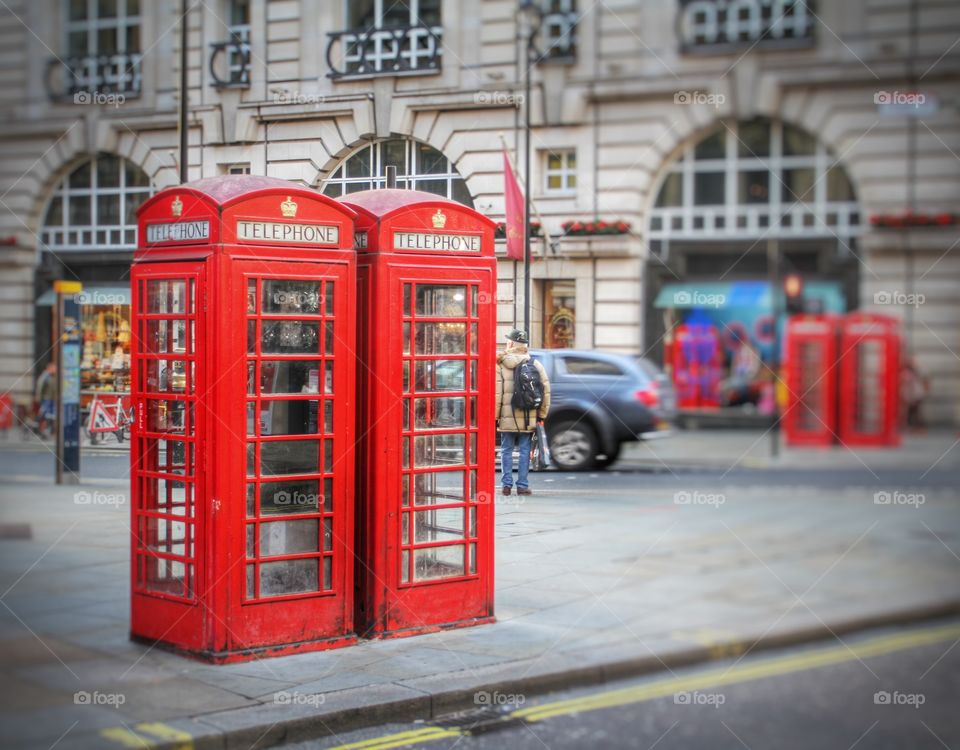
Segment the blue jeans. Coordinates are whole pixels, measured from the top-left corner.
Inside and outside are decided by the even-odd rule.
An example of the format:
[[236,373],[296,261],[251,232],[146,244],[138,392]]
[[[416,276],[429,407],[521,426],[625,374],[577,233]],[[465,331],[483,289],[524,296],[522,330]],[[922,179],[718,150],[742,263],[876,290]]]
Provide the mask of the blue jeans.
[[532,432],[501,432],[500,435],[502,476],[501,481],[503,487],[513,487],[513,448],[518,445],[519,455],[519,462],[517,484],[517,488],[528,488],[528,477],[532,436]]

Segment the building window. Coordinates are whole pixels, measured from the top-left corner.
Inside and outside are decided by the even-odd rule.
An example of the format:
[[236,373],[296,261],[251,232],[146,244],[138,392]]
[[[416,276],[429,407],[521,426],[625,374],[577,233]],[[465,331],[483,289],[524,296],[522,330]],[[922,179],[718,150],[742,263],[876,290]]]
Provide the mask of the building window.
[[225,166],[225,174],[232,175],[247,175],[251,174],[251,167],[250,163],[235,163],[233,164],[229,164]]
[[137,209],[152,192],[149,177],[137,166],[121,157],[105,154],[101,154],[77,167],[58,184],[47,207],[40,237],[44,248],[56,251],[83,250],[132,250],[136,247]]
[[760,117],[752,121],[722,125],[695,144],[689,145],[663,176],[651,214],[650,235],[652,239],[679,238],[755,238],[761,235],[791,237],[832,236],[845,241],[861,232],[859,208],[850,182],[844,170],[823,143],[799,128]]
[[546,152],[544,154],[544,192],[549,194],[564,193],[572,193],[576,191],[577,182],[576,163],[576,151],[571,149]]
[[473,201],[464,181],[450,161],[440,152],[428,145],[404,138],[396,138],[376,142],[362,147],[347,158],[334,170],[324,183],[323,192],[333,197],[360,191],[385,187],[386,166],[394,166],[397,170],[397,187],[434,193],[473,207]]
[[545,316],[543,338],[543,348],[573,348],[575,344],[576,312],[576,303],[575,284],[574,280],[554,280],[545,282],[544,294],[545,308]]
[[544,5],[544,12],[541,28],[541,35],[542,53],[540,57],[541,61],[569,62],[576,58],[577,46],[576,32],[578,17],[576,6],[576,0],[547,0]]
[[680,0],[678,26],[681,49],[688,52],[703,50],[715,52],[716,48],[754,46],[772,47],[779,46],[806,46],[812,43],[815,17],[812,0]]
[[213,79],[212,85],[217,88],[247,88],[250,84],[251,47],[250,42],[250,0],[230,0],[229,5],[227,35],[227,41],[213,43],[211,47],[210,70]]
[[[51,95],[57,98],[83,93],[104,95],[108,94],[139,95],[141,84],[140,0],[64,0],[65,59],[56,58],[49,63],[57,74],[48,77]],[[91,98],[88,103],[100,103]]]
[[327,53],[331,66],[329,77],[336,78],[347,76],[362,77],[438,71],[440,67],[442,48],[441,0],[346,0],[345,15],[349,28],[344,31],[331,33]]

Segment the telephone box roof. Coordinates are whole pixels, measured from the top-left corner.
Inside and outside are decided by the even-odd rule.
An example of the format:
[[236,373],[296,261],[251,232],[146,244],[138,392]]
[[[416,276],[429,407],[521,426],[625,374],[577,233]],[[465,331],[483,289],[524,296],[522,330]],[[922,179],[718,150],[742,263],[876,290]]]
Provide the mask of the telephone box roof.
[[405,189],[376,189],[351,193],[338,198],[340,202],[376,218],[383,218],[403,209],[427,206],[442,206],[471,214],[491,225],[496,225],[492,220],[468,206],[456,201],[429,192]]

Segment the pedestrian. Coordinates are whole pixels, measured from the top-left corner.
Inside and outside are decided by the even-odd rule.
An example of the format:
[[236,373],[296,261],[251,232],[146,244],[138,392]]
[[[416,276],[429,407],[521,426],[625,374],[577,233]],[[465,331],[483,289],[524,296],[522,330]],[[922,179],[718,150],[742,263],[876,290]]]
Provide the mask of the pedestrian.
[[913,431],[924,431],[926,426],[922,411],[923,403],[930,391],[930,380],[922,371],[913,357],[908,356],[903,361],[901,368],[901,396],[906,426]]
[[[513,451],[516,446],[519,451],[519,462],[516,486],[518,495],[532,495],[528,481],[532,435],[538,424],[542,424],[548,413],[550,405],[550,385],[546,372],[540,363],[532,359],[528,351],[528,338],[526,332],[514,328],[507,335],[506,351],[497,354],[498,373],[496,408],[497,426],[500,436],[502,477],[501,481],[503,495],[510,495],[513,487]],[[535,375],[539,377],[539,404],[528,408],[518,407],[520,403],[534,404],[537,400],[532,396],[538,386],[533,380]],[[518,375],[523,377],[520,392],[515,388]]]
[[54,430],[56,415],[57,371],[56,363],[50,361],[36,382],[35,399],[38,403],[38,430],[41,435],[52,434]]

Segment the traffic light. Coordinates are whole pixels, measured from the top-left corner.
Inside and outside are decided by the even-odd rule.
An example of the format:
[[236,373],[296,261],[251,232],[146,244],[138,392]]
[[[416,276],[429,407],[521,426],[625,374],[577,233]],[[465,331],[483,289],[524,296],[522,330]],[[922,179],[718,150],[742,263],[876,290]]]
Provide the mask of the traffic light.
[[786,305],[786,311],[788,315],[804,313],[803,281],[799,274],[790,274],[785,277],[783,282]]

